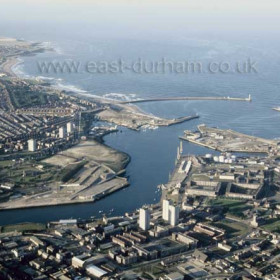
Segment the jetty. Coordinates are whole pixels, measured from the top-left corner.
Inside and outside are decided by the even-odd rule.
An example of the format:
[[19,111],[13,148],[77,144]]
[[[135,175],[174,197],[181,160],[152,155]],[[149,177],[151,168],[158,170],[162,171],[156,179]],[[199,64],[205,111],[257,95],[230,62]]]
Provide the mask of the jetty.
[[119,103],[121,104],[142,103],[150,102],[169,101],[178,101],[197,100],[207,100],[205,101],[213,100],[232,101],[240,101],[251,102],[252,100],[251,95],[250,95],[246,98],[232,97],[228,96],[226,97],[210,96],[206,97],[208,96],[202,97],[204,96],[190,96],[172,97],[152,98],[143,99],[139,99],[127,101],[123,101]]

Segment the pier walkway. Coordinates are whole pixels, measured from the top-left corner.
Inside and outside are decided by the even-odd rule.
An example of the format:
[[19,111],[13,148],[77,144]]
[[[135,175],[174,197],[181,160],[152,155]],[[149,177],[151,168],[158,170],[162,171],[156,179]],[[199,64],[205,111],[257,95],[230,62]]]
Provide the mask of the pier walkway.
[[127,101],[119,102],[122,104],[141,103],[149,102],[166,101],[175,101],[194,100],[213,100],[232,101],[244,101],[248,102],[252,101],[251,96],[250,94],[247,98],[229,97],[230,96],[226,97],[193,97],[172,97],[154,98],[140,99]]

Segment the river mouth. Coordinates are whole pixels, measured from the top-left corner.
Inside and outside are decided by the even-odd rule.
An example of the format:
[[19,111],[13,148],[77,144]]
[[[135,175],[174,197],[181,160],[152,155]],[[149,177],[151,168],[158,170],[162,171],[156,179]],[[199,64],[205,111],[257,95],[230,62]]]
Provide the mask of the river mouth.
[[[44,75],[47,81],[57,83],[67,89],[95,95],[127,99],[146,98],[153,96],[165,97],[174,96],[227,96],[246,97],[251,94],[253,102],[201,101],[179,101],[157,102],[138,104],[139,108],[144,111],[163,118],[177,118],[188,115],[198,114],[200,118],[172,126],[136,132],[125,128],[121,128],[122,132],[111,134],[104,137],[105,144],[128,154],[131,158],[126,174],[129,178],[130,186],[94,203],[15,210],[0,211],[0,224],[7,224],[23,222],[44,222],[66,218],[87,218],[92,216],[113,215],[124,215],[125,212],[132,211],[144,204],[158,202],[160,198],[157,186],[168,181],[169,174],[173,170],[179,141],[178,137],[183,135],[184,130],[196,130],[197,125],[204,123],[208,126],[235,130],[242,133],[272,139],[280,136],[278,128],[280,113],[271,109],[279,105],[279,84],[278,80],[279,64],[268,63],[271,59],[270,51],[260,56],[259,46],[261,42],[255,42],[255,50],[249,47],[254,43],[243,40],[233,42],[231,38],[225,37],[227,43],[220,45],[219,41],[210,38],[206,45],[202,45],[200,40],[192,40],[195,47],[180,43],[170,44],[169,40],[158,42],[151,40],[128,40],[118,39],[110,41],[87,34],[78,34],[75,39],[71,38],[71,44],[66,34],[57,32],[54,38],[52,34],[16,34],[16,36],[32,40],[51,41],[59,47],[59,51],[39,54],[33,57],[23,57],[23,63],[18,66],[22,74],[31,77],[43,76],[36,67],[38,60],[52,61],[54,59],[61,61],[69,58],[87,61],[91,59],[108,59],[122,55],[128,58],[137,58],[140,53],[145,53],[150,59],[167,54],[175,53],[178,58],[194,57],[202,58],[215,51],[217,59],[229,58],[233,60],[250,56],[258,58],[262,71],[254,75],[226,75],[222,74],[212,75],[203,74],[199,75],[134,75],[130,73],[111,75],[89,75],[83,74],[72,75],[65,73]],[[184,154],[196,154],[217,153],[215,151],[183,142]],[[134,46],[124,53],[125,45]],[[14,36],[12,30],[8,30],[10,37]],[[268,47],[274,47],[278,50],[275,44]],[[270,42],[276,41],[274,36]],[[81,41],[85,47],[81,49]],[[216,50],[219,44],[220,50]]]
[[[88,218],[93,216],[100,217],[104,214],[109,215],[123,215],[140,207],[144,204],[149,204],[159,202],[161,194],[158,190],[157,186],[168,181],[169,175],[172,171],[175,165],[176,152],[180,142],[179,137],[183,134],[184,130],[194,130],[198,124],[204,123],[211,125],[215,124],[221,128],[228,126],[231,121],[232,115],[222,119],[219,117],[228,109],[223,107],[211,114],[211,109],[224,101],[211,101],[203,102],[185,101],[184,104],[174,104],[177,102],[170,102],[170,104],[157,103],[141,105],[141,109],[150,113],[164,117],[180,116],[180,114],[196,111],[200,114],[201,118],[184,123],[168,127],[161,127],[154,130],[146,129],[139,131],[134,131],[120,126],[120,132],[109,134],[104,137],[104,143],[113,148],[126,153],[130,156],[130,162],[127,167],[126,175],[129,179],[131,186],[110,195],[98,201],[91,203],[45,207],[16,210],[10,210],[0,211],[0,224],[4,225],[6,224],[28,222],[44,222],[68,218]],[[183,153],[203,155],[207,153],[218,154],[218,152],[183,141]],[[254,106],[254,104],[240,103],[225,103],[225,106],[240,108],[238,110],[248,110],[248,106]],[[231,128],[238,130],[238,127]],[[178,108],[175,114],[175,108]]]

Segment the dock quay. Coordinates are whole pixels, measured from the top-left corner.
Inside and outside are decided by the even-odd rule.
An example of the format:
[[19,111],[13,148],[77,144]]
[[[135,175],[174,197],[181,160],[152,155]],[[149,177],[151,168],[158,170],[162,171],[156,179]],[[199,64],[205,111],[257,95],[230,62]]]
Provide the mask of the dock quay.
[[199,115],[192,115],[194,116],[189,116],[177,118],[173,120],[173,121],[168,124],[168,126],[177,124],[182,123],[186,121],[188,121],[194,119],[199,118]]
[[219,97],[215,96],[203,97],[199,96],[197,97],[193,96],[185,97],[184,96],[180,97],[175,97],[157,98],[153,98],[141,99],[126,101],[120,102],[120,104],[142,103],[151,102],[167,101],[171,101],[198,100],[207,100],[205,101],[213,100],[232,101],[241,101],[250,102],[252,101],[251,96],[250,94],[247,98],[229,97],[230,96],[224,97]]
[[216,150],[221,152],[225,152],[225,150],[217,148],[217,147],[206,144],[203,143],[195,140],[190,139],[186,136],[179,136],[179,139],[182,140],[198,145],[209,149]]
[[262,153],[272,155],[276,155],[279,153],[278,146],[278,141],[244,134],[242,133],[227,129],[227,130],[215,128],[208,127],[205,125],[199,125],[198,130],[194,132],[190,131],[185,131],[183,136],[180,137],[180,139],[202,146],[215,150],[222,152],[228,152],[251,153]]

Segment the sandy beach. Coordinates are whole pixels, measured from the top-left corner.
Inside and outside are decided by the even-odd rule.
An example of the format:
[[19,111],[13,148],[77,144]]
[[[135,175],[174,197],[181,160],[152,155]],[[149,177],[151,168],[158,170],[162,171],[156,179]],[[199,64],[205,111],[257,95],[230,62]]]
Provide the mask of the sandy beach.
[[13,67],[21,63],[21,60],[19,58],[15,57],[10,57],[12,58],[7,58],[7,61],[3,63],[0,67],[1,67],[2,72],[8,76],[13,77],[17,77],[17,76],[13,70]]

